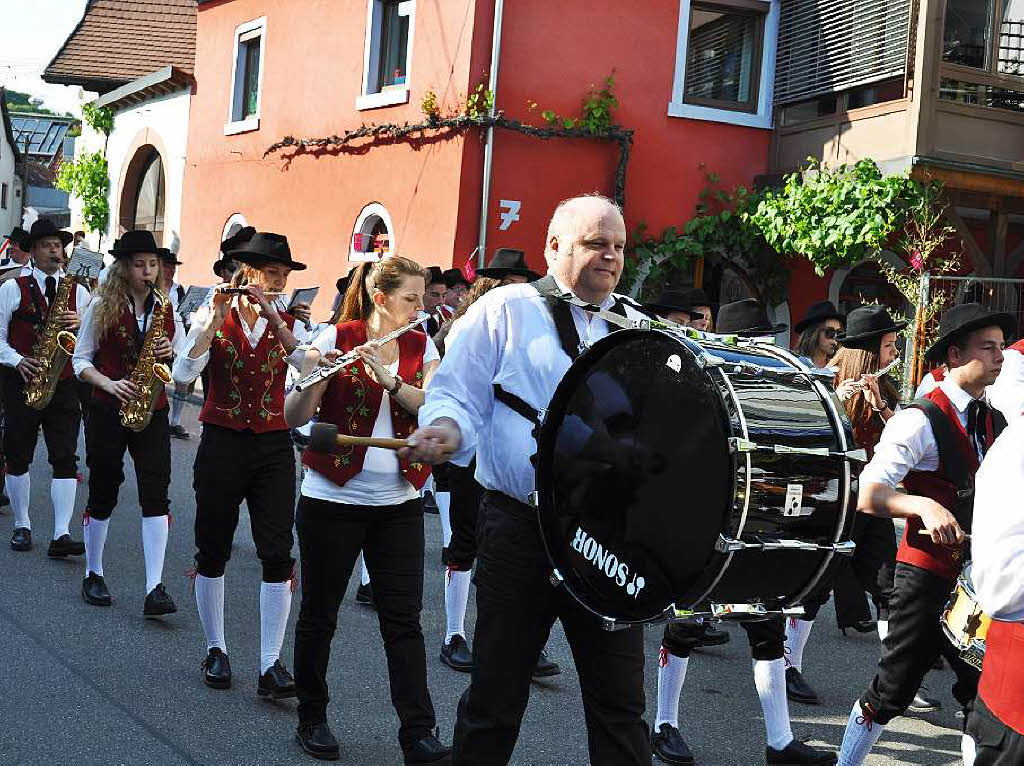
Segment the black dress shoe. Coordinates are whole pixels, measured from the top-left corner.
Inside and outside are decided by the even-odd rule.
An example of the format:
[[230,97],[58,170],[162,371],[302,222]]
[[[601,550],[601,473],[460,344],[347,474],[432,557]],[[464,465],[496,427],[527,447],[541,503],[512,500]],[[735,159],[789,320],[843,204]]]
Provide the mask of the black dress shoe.
[[438,515],[439,511],[434,494],[431,492],[426,492],[423,497],[422,503],[424,512],[431,514]]
[[785,672],[787,698],[792,701],[809,705],[821,705],[821,700],[817,694],[804,678],[799,670],[794,667],[788,667]]
[[112,600],[110,594],[103,577],[92,572],[89,572],[82,585],[82,595],[85,602],[92,605],[105,606],[110,606]]
[[938,699],[930,697],[926,687],[921,686],[918,692],[905,712],[912,714],[920,714],[934,712],[938,711],[942,709],[941,703]]
[[257,687],[257,694],[261,697],[268,697],[275,700],[296,697],[296,691],[294,679],[278,658],[268,670],[259,677]]
[[0,507],[6,506],[10,504],[10,500],[8,496],[4,492],[0,491]]
[[770,747],[766,747],[766,760],[768,764],[836,764],[838,755],[829,751],[817,750],[798,740],[794,739],[786,748],[779,750]]
[[703,623],[704,630],[695,647],[710,647],[723,645],[729,643],[731,636],[727,631],[714,628],[711,623],[707,621]]
[[448,644],[443,644],[440,653],[440,659],[442,663],[459,672],[471,672],[474,668],[472,655],[464,637],[456,633]]
[[845,638],[847,629],[851,629],[859,633],[869,633],[877,630],[877,623],[872,620],[861,620],[850,625],[839,628]]
[[29,551],[32,547],[32,538],[30,529],[21,527],[13,529],[11,537],[10,546],[13,551]]
[[542,650],[538,659],[537,664],[532,674],[533,679],[557,675],[561,673],[560,666],[555,662],[549,659],[546,654],[546,650]]
[[68,533],[55,540],[51,541],[48,549],[47,556],[54,558],[63,558],[70,555],[81,555],[85,553],[85,546],[83,542],[73,540]]
[[177,608],[170,596],[166,592],[162,583],[159,583],[147,596],[144,605],[143,615],[147,617],[157,617],[177,612]]
[[434,764],[441,766],[450,763],[452,748],[444,745],[438,740],[439,729],[435,729],[434,733],[417,741],[409,747],[403,749],[404,764]]
[[372,583],[364,584],[360,584],[357,589],[355,596],[355,602],[375,609],[376,607],[373,595],[372,587]]
[[337,741],[326,722],[300,724],[297,729],[295,739],[306,753],[319,760],[338,760],[340,756],[340,748]]
[[662,723],[657,732],[652,732],[651,739],[651,747],[655,756],[663,762],[671,764],[695,764],[695,758],[677,728],[667,723]]
[[209,687],[217,689],[228,689],[231,684],[231,670],[228,656],[218,647],[209,648],[207,657],[203,661],[201,665],[204,683]]
[[169,431],[169,435],[175,438],[186,440],[190,438],[190,434],[184,427],[179,424],[170,427]]

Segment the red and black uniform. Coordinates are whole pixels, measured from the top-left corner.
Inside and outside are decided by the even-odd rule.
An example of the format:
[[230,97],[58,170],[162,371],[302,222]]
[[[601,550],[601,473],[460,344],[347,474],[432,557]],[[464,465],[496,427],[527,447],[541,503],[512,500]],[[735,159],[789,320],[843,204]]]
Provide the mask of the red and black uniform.
[[967,731],[975,741],[977,748],[975,766],[1018,766],[1024,762],[1024,622],[993,621],[987,632],[985,657],[978,692],[978,697],[967,724]]

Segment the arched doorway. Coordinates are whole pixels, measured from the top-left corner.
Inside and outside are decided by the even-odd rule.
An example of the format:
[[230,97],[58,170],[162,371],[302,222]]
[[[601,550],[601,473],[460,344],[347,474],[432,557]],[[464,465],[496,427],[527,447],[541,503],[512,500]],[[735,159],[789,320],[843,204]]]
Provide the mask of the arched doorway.
[[163,162],[159,152],[151,145],[144,145],[138,149],[130,162],[125,175],[121,193],[119,224],[119,234],[132,229],[144,229],[152,232],[156,241],[162,245],[164,230],[165,183]]
[[377,261],[397,251],[394,239],[394,230],[388,210],[379,203],[370,203],[362,209],[354,225],[349,257],[350,262]]

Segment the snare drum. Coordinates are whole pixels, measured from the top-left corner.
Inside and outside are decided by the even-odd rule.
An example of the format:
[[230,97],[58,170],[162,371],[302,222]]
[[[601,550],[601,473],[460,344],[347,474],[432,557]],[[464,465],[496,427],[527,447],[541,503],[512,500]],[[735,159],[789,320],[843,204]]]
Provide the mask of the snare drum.
[[960,652],[962,659],[980,671],[985,653],[987,631],[991,623],[991,618],[984,614],[977,602],[970,576],[970,563],[968,562],[958,579],[956,586],[944,611],[941,620],[944,633],[951,642]]
[[798,605],[840,553],[852,553],[851,460],[863,459],[863,450],[855,450],[849,422],[822,371],[813,372],[795,356],[770,344],[661,329],[629,329],[611,333],[580,356],[562,379],[545,414],[538,438],[536,503],[544,542],[554,568],[553,574],[583,606],[605,620],[606,626],[650,622],[673,614],[672,609],[753,617]]

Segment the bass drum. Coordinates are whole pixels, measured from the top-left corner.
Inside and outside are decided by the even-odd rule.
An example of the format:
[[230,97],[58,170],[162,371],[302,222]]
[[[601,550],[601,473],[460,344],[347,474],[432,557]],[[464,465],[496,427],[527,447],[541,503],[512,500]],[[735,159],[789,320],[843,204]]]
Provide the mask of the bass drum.
[[798,358],[769,344],[659,330],[630,329],[613,332],[576,359],[556,389],[538,435],[536,501],[542,534],[555,574],[582,605],[609,623],[645,623],[671,615],[670,608],[700,612],[758,614],[797,605],[827,570],[836,553],[852,552],[851,461],[864,453],[853,451],[852,429],[837,398]]

